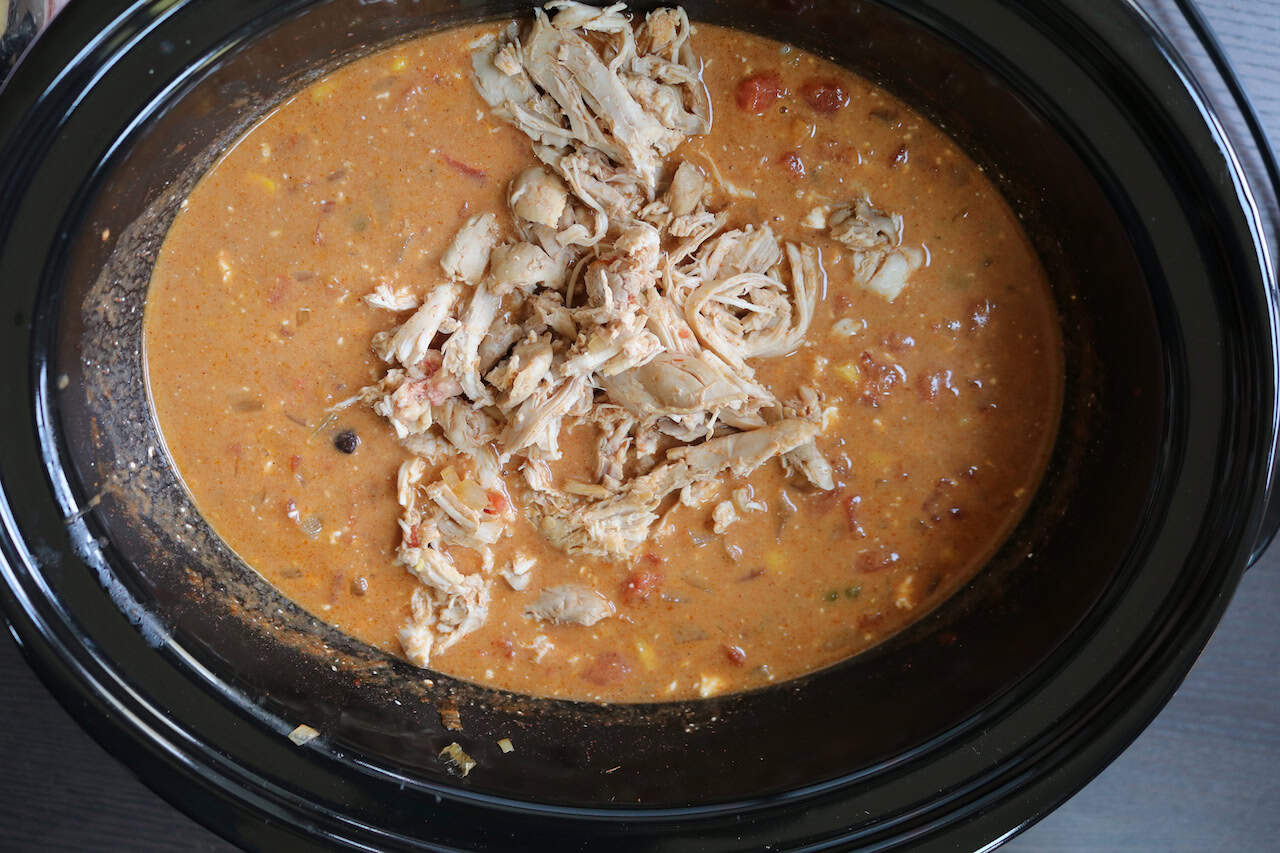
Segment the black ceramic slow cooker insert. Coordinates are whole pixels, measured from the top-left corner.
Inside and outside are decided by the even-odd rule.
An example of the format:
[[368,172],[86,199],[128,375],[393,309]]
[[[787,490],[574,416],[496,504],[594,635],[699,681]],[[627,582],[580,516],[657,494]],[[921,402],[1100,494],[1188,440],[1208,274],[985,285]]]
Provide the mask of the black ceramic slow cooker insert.
[[[147,408],[141,346],[142,308],[150,269],[178,203],[224,147],[281,99],[344,61],[429,30],[527,11],[526,3],[489,1],[100,0],[70,5],[34,47],[0,96],[0,300],[10,333],[0,338],[0,394],[9,406],[0,428],[0,604],[34,668],[87,728],[162,794],[213,829],[247,846],[278,849],[320,842],[364,848],[527,850],[607,846],[617,850],[889,848],[975,849],[1011,835],[1072,794],[1124,747],[1170,696],[1211,633],[1242,571],[1275,529],[1266,517],[1277,435],[1277,302],[1263,216],[1234,151],[1192,78],[1145,16],[1127,3],[910,0],[690,0],[690,17],[762,33],[833,58],[896,93],[949,131],[995,179],[1031,234],[1055,289],[1066,342],[1067,384],[1062,426],[1047,477],[1021,526],[970,586],[907,631],[856,658],[783,685],[704,701],[607,706],[523,697],[419,672],[312,619],[247,569],[200,519],[170,465]],[[452,775],[438,753],[455,740],[480,763],[465,779]],[[464,731],[443,729],[440,706],[457,706]],[[322,733],[301,747],[285,737],[301,723]]]

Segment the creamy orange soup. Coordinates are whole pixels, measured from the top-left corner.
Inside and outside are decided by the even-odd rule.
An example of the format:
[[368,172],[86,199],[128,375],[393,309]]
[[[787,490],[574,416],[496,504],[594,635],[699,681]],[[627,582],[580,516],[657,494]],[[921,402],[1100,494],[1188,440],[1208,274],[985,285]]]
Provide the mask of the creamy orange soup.
[[[726,474],[703,506],[666,505],[645,546],[628,560],[567,553],[549,542],[523,512],[522,482],[508,471],[509,493],[521,511],[492,552],[497,567],[518,553],[533,560],[532,583],[521,591],[495,578],[484,624],[430,658],[430,668],[476,682],[526,693],[603,701],[667,700],[759,687],[821,668],[864,650],[923,616],[977,573],[1022,515],[1042,475],[1058,421],[1063,368],[1057,316],[1045,275],[1015,216],[982,171],[944,133],[884,90],[803,50],[741,32],[698,24],[692,37],[714,109],[712,130],[686,140],[667,162],[692,161],[710,182],[708,209],[727,212],[727,228],[763,222],[782,238],[818,247],[827,277],[802,347],[755,365],[756,377],[782,399],[816,386],[826,409],[817,447],[833,467],[835,488],[821,491],[785,472],[775,459],[743,478]],[[492,210],[506,227],[508,182],[536,162],[527,136],[493,116],[471,82],[471,44],[496,24],[427,35],[353,62],[291,97],[227,151],[190,194],[168,235],[151,281],[146,318],[146,356],[152,401],[170,454],[202,515],[244,561],[316,617],[394,655],[418,580],[398,562],[397,471],[409,456],[385,419],[363,404],[334,409],[388,370],[371,348],[372,337],[406,319],[361,300],[380,283],[421,295],[442,282],[441,255],[469,216]],[[848,202],[861,194],[902,217],[906,236],[928,259],[894,301],[854,283],[850,249],[804,221],[813,208]],[[540,590],[564,584],[586,586],[611,602],[616,612],[594,624],[554,624],[525,614]],[[566,424],[554,477],[591,479],[596,429]],[[711,510],[745,485],[754,506],[717,534]],[[475,550],[449,548],[463,574],[487,571]]]

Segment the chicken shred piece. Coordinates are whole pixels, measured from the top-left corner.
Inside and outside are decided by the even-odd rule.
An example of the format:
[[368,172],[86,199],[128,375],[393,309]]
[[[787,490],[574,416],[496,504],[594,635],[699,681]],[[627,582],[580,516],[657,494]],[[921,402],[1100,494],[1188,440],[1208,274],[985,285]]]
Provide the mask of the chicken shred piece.
[[539,620],[556,624],[574,624],[589,626],[616,614],[616,607],[610,600],[596,590],[578,584],[565,584],[543,589],[537,599],[525,608],[525,615]]
[[445,273],[455,280],[474,286],[480,281],[488,264],[491,251],[497,245],[499,233],[496,217],[492,212],[471,216],[460,230],[442,256],[441,265]]
[[904,226],[902,216],[895,214],[891,215],[873,205],[867,197],[863,196],[848,204],[835,207],[827,218],[828,235],[852,250],[854,278],[857,283],[893,302],[908,284],[910,276],[925,263],[926,256],[922,248],[903,245]]
[[395,288],[388,282],[380,282],[373,291],[363,297],[363,301],[370,306],[393,311],[405,311],[419,307],[419,299],[412,291],[404,287]]
[[[712,206],[714,197],[755,195],[728,182],[710,158],[678,159],[671,155],[687,139],[711,128],[711,106],[684,9],[659,8],[635,21],[621,2],[604,7],[554,0],[525,21],[472,44],[472,82],[494,116],[526,135],[537,163],[510,178],[505,198],[509,218],[495,211],[472,214],[459,229],[441,257],[443,280],[420,291],[379,283],[364,301],[373,306],[412,313],[401,325],[373,336],[373,349],[388,365],[384,377],[343,404],[362,402],[387,419],[410,456],[397,477],[401,540],[396,559],[418,580],[399,639],[407,659],[423,668],[486,620],[495,581],[522,592],[530,585],[534,559],[501,546],[522,513],[551,544],[567,552],[634,560],[672,503],[704,507],[725,494],[727,476],[744,478],[768,462],[820,489],[834,489],[833,473],[818,444],[825,414],[816,390],[784,404],[756,374],[758,364],[804,347],[816,306],[825,296],[826,272],[817,246],[783,241],[765,223],[726,230],[730,213]],[[903,221],[862,199],[816,210],[802,225],[849,248],[856,282],[893,300],[923,261],[924,250],[902,245]],[[588,586],[564,584],[541,589],[524,614],[549,626],[592,625],[615,614],[614,602]],[[595,463],[581,478],[558,481],[549,465],[560,458],[560,433],[576,426],[595,430]],[[712,520],[718,533],[743,514],[768,508],[742,485],[714,504]],[[450,551],[462,547],[478,553],[480,570],[462,572]],[[541,634],[527,647],[538,660],[554,646]]]

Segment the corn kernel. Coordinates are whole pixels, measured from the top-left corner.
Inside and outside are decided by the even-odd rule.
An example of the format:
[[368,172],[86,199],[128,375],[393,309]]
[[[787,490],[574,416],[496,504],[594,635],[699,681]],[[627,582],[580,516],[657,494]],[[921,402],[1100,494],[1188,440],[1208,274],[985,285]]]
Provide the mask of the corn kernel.
[[656,667],[656,655],[654,649],[638,638],[635,642],[636,653],[641,663],[647,671],[653,671]]
[[268,192],[273,193],[276,191],[278,186],[275,180],[265,175],[257,173],[249,173],[248,179],[261,187]]
[[398,56],[393,59],[391,66],[391,71],[396,73],[405,71],[408,67],[408,63],[406,58],[402,56]]
[[848,362],[836,366],[834,369],[837,374],[851,384],[859,382],[861,375],[860,367],[855,362]]
[[311,86],[309,94],[313,102],[319,102],[326,99],[332,95],[336,88],[336,84],[330,80],[325,80]]

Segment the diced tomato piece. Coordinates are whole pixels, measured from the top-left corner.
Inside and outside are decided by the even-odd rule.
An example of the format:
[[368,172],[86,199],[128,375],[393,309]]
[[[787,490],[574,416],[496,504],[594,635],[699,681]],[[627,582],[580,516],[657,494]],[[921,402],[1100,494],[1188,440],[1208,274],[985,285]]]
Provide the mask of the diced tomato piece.
[[633,572],[623,584],[621,594],[625,603],[633,606],[645,602],[662,584],[664,577],[662,572],[655,570],[641,569]]
[[885,617],[883,611],[876,611],[871,613],[865,613],[859,616],[857,622],[857,626],[859,630],[868,631],[876,628],[884,621]]
[[896,386],[906,378],[906,372],[902,367],[886,358],[878,358],[864,350],[859,359],[860,368],[864,383],[860,398],[861,402],[877,408]]
[[855,565],[856,570],[861,573],[873,573],[882,571],[894,566],[901,560],[898,553],[885,548],[876,550],[863,553],[856,558]]
[[756,115],[762,114],[785,94],[786,90],[779,75],[775,72],[765,72],[745,78],[738,84],[735,94],[736,102],[740,109]]
[[725,651],[726,655],[730,661],[736,665],[741,665],[745,663],[746,659],[746,653],[740,646],[734,645],[725,645]]
[[830,80],[812,80],[805,83],[800,90],[801,96],[810,107],[819,113],[830,114],[848,105],[849,101],[849,94],[837,82]]
[[793,177],[799,178],[803,178],[806,173],[805,164],[797,152],[792,151],[786,153],[780,157],[779,161]]
[[582,672],[582,678],[596,685],[603,686],[625,679],[631,673],[631,668],[626,661],[619,653],[612,651],[598,653],[593,663]]
[[485,511],[490,514],[499,515],[505,512],[508,506],[507,497],[497,490],[490,490],[487,492],[488,504]]

